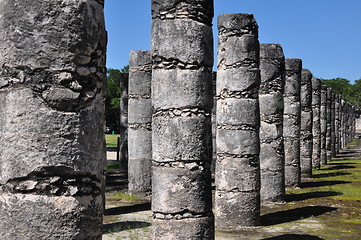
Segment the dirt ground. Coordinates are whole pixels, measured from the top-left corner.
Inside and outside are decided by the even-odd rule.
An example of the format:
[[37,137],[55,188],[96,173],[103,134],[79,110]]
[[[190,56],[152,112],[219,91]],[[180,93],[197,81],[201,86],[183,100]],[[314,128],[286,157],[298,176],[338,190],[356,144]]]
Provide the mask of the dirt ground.
[[[361,140],[357,140],[350,144],[348,149],[342,152],[328,164],[313,172],[313,178],[304,180],[300,188],[288,190],[284,203],[270,206],[262,206],[261,213],[261,226],[254,228],[228,232],[216,231],[216,239],[223,240],[255,239],[266,240],[297,240],[330,239],[354,240],[361,239]],[[106,210],[104,220],[103,240],[138,239],[151,239],[152,228],[151,224],[152,220],[149,199],[130,197],[125,194],[127,182],[125,174],[120,172],[109,174]],[[115,193],[121,193],[118,197]]]

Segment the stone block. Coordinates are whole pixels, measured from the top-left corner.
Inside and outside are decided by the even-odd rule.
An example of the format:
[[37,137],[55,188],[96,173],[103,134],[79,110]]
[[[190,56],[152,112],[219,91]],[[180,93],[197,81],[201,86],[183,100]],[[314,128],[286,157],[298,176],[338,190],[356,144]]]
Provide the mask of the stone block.
[[259,153],[259,136],[258,132],[242,130],[238,130],[218,129],[216,138],[217,146],[217,153],[224,153],[238,155],[254,155]]
[[211,198],[211,186],[207,184],[210,180],[210,174],[209,170],[205,171],[201,170],[196,170],[185,168],[160,167],[153,166],[152,182],[153,186],[152,191],[152,211],[156,213],[175,214],[185,212],[202,214],[207,213],[210,208],[212,203]]
[[211,121],[210,117],[200,116],[196,116],[194,117],[176,117],[172,118],[158,117],[153,117],[153,135],[152,139],[153,151],[153,160],[157,162],[184,161],[210,161],[209,156],[211,156],[212,151],[211,140]]
[[[230,192],[233,191],[248,192],[260,189],[260,184],[259,161],[258,156],[254,156],[252,160],[249,158],[237,158],[225,157],[221,159],[218,158],[216,166],[216,173],[215,177],[216,181],[216,186],[218,190]],[[240,170],[240,165],[242,167]]]
[[219,69],[217,73],[216,94],[220,95],[222,91],[235,92],[247,93],[255,89],[258,89],[260,82],[260,72],[258,68],[240,67],[239,68]]
[[142,124],[151,123],[152,119],[152,103],[151,99],[144,99],[130,98],[128,104],[128,124]]
[[[152,32],[151,47],[153,56],[160,56],[163,61],[169,61],[171,64],[173,60],[178,61],[184,64],[189,64],[197,66],[209,67],[213,67],[213,42],[212,29],[208,26],[204,24],[200,24],[193,20],[184,18],[186,19],[167,19],[163,20],[157,19],[153,19],[152,28]],[[154,76],[158,76],[158,74],[153,74]]]
[[259,104],[257,99],[243,99],[228,98],[224,99],[219,99],[217,102],[217,124],[220,125],[226,124],[227,125],[243,125],[250,126],[256,129],[259,125]]
[[213,95],[212,72],[210,68],[201,68],[196,70],[163,69],[153,69],[152,98],[153,107],[155,111],[162,109],[177,108],[190,108],[197,107],[205,110],[210,113],[213,105]]
[[[257,226],[260,224],[260,195],[258,191],[253,192],[217,192],[215,210],[214,208],[215,215],[217,218],[216,225],[216,229],[223,229],[234,230],[238,228]],[[231,204],[236,203],[238,204]]]

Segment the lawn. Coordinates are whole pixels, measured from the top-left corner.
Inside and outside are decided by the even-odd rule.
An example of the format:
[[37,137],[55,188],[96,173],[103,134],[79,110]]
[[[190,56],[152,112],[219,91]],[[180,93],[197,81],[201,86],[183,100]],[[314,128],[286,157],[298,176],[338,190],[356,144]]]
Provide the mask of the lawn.
[[105,135],[106,137],[106,147],[109,148],[116,148],[117,146],[117,140],[120,135],[118,134],[107,134]]

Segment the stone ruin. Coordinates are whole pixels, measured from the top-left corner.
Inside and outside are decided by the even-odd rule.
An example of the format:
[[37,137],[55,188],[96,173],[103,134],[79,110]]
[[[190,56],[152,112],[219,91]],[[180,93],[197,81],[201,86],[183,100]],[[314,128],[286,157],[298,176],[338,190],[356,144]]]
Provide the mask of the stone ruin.
[[[301,59],[285,59],[280,44],[258,44],[258,25],[252,14],[223,14],[218,19],[219,36],[217,74],[213,74],[213,40],[212,36],[213,0],[188,1],[152,0],[152,34],[151,51],[135,51],[130,53],[130,68],[129,81],[122,82],[121,124],[121,167],[129,169],[129,193],[137,195],[152,195],[153,239],[214,239],[214,229],[232,230],[244,227],[253,227],[260,224],[260,204],[282,202],[285,187],[298,187],[302,178],[312,177],[312,169],[325,164],[345,147],[355,136],[356,109],[331,90],[322,86],[309,70],[303,69]],[[0,152],[0,232],[3,239],[101,239],[105,184],[104,99],[106,34],[104,26],[103,0],[76,1],[15,1],[3,0],[0,6],[0,137],[1,141]],[[215,155],[215,200],[214,217],[212,211],[211,166]]]
[[106,39],[103,11],[103,3],[98,1],[24,1],[2,0],[0,6],[0,150],[0,238],[9,240],[18,239],[101,239],[102,233],[101,227],[104,204],[105,169],[104,112],[104,99]]
[[240,226],[252,226],[260,224],[260,183],[259,146],[259,104],[258,93],[260,81],[259,56],[258,27],[252,14],[224,14],[218,17],[219,36],[216,93],[217,102],[216,111],[216,122],[217,126],[216,133],[216,152],[217,156],[215,172],[216,185],[215,204],[216,227],[223,229],[234,229]]

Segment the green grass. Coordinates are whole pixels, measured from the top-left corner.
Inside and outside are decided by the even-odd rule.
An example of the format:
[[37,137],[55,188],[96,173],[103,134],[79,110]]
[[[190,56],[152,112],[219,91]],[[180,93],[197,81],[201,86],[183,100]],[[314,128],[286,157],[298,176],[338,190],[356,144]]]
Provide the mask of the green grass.
[[117,140],[120,135],[118,134],[111,135],[113,134],[111,134],[107,134],[105,135],[106,139],[106,147],[109,148],[116,148],[117,146]]
[[132,202],[136,201],[140,199],[141,198],[137,196],[124,193],[117,193],[113,194],[109,197],[117,200],[122,200],[130,202]]
[[109,172],[111,172],[119,170],[119,162],[117,161],[112,161],[108,163],[107,162],[107,167],[106,171]]

